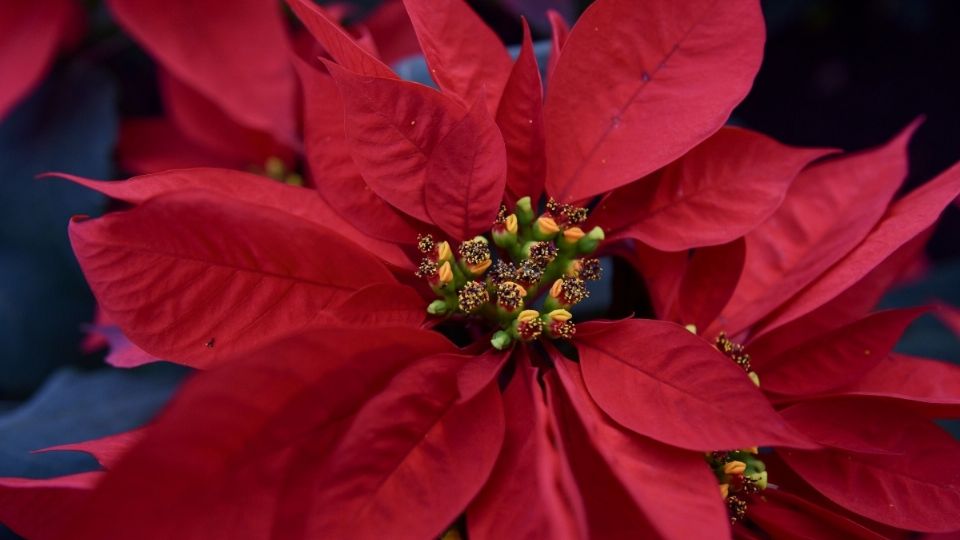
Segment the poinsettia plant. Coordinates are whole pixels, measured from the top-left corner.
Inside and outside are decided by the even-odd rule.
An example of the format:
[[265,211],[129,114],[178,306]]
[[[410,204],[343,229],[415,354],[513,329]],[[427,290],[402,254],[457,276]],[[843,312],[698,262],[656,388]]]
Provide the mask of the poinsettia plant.
[[[960,446],[932,421],[960,413],[960,370],[947,364],[892,353],[898,337],[923,308],[871,312],[879,297],[914,260],[941,212],[960,192],[960,165],[900,198],[912,125],[885,146],[857,154],[787,146],[747,129],[723,126],[747,92],[761,61],[765,30],[757,1],[597,1],[570,30],[555,16],[553,48],[544,85],[527,28],[517,60],[461,0],[405,0],[405,6],[437,89],[404,80],[310,0],[289,0],[289,6],[326,54],[321,60],[293,58],[303,89],[304,145],[311,187],[299,187],[230,169],[180,169],[110,183],[62,175],[128,204],[127,210],[71,221],[69,237],[102,310],[144,354],[137,361],[161,358],[200,369],[157,420],[137,432],[56,448],[93,453],[106,470],[47,480],[0,480],[0,519],[30,537],[113,538],[423,538],[462,535],[472,538],[763,537],[895,537],[960,529]],[[580,320],[577,308],[610,270],[611,256],[628,262],[636,271],[616,280],[613,295],[644,288],[650,307],[618,320]]]

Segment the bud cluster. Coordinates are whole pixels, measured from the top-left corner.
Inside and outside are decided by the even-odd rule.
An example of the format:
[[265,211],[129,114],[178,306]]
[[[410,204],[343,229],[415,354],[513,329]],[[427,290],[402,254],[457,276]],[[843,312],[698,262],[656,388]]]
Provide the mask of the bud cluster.
[[[580,227],[588,217],[587,209],[548,200],[544,214],[535,215],[530,198],[524,197],[518,201],[513,212],[502,206],[488,237],[479,236],[461,243],[454,252],[448,242],[435,240],[431,235],[418,235],[417,247],[423,257],[415,274],[426,281],[439,298],[430,304],[427,311],[434,315],[448,317],[470,317],[487,321],[497,329],[490,342],[497,348],[502,350],[517,341],[528,342],[544,336],[556,339],[569,338],[576,332],[570,309],[590,295],[585,282],[601,279],[602,271],[599,259],[589,257],[605,237],[599,226],[585,233]],[[529,308],[546,291],[542,311]]]
[[706,455],[706,460],[718,481],[721,495],[727,507],[732,524],[744,518],[748,507],[748,502],[751,496],[767,488],[767,472],[764,463],[757,457],[758,451],[757,447],[743,450],[711,452]]
[[750,354],[746,353],[743,345],[734,342],[729,339],[725,333],[721,331],[717,336],[715,340],[714,345],[718,350],[732,360],[743,369],[754,384],[759,387],[760,383],[758,375],[752,370]]

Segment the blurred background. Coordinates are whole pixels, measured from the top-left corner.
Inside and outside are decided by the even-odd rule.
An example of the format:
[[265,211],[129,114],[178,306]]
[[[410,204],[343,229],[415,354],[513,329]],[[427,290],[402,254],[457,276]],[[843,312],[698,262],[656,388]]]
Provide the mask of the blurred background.
[[[101,1],[38,0],[32,14],[29,1],[0,0],[0,291],[0,476],[44,477],[96,466],[83,454],[29,455],[34,449],[101,436],[133,427],[148,419],[166,400],[184,374],[178,367],[161,364],[126,370],[107,367],[104,361],[113,333],[108,321],[95,321],[95,306],[67,242],[66,225],[71,214],[100,214],[108,205],[102,197],[61,181],[34,179],[39,172],[62,171],[93,178],[119,178],[137,171],[116,152],[128,119],[161,115],[165,109],[156,60],[116,22],[115,15]],[[793,145],[862,149],[881,144],[919,115],[927,117],[910,146],[908,189],[928,180],[960,159],[960,69],[956,55],[960,48],[960,3],[952,0],[764,0],[768,31],[765,59],[751,94],[734,113],[734,121]],[[947,210],[927,249],[927,258],[907,281],[884,300],[885,307],[934,303],[960,307],[960,207]],[[573,0],[472,0],[471,4],[508,44],[520,43],[520,14],[532,23],[536,40],[550,39],[545,9],[555,9],[572,23],[588,2]],[[903,352],[960,362],[960,312],[954,311],[953,328],[930,314],[910,328],[899,348]],[[399,2],[368,0],[329,6],[348,24],[367,23],[380,39],[392,39],[392,26],[383,22]]]

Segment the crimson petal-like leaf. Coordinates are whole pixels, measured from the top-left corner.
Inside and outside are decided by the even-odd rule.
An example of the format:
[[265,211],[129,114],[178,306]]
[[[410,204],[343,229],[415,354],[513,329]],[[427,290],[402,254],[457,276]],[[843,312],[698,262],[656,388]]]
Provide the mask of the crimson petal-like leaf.
[[[412,540],[439,536],[464,510],[469,502],[479,491],[493,468],[504,438],[504,421],[500,393],[495,383],[489,385],[468,401],[460,402],[454,376],[464,360],[440,356],[417,361],[393,378],[390,383],[345,422],[315,437],[322,449],[304,452],[302,458],[309,467],[301,482],[294,480],[288,503],[281,501],[279,536],[294,538],[341,538],[380,539],[388,524],[391,538]],[[304,489],[313,497],[300,497],[299,489]]]
[[262,206],[285,212],[335,231],[391,264],[403,268],[411,268],[410,260],[400,247],[395,244],[369,237],[338,216],[317,193],[301,188],[282,184],[264,177],[234,170],[201,168],[169,171],[136,177],[126,181],[109,182],[92,180],[64,174],[55,174],[51,176],[69,180],[114,198],[135,204],[139,204],[158,195],[200,189],[216,194],[223,198]]
[[850,287],[823,305],[806,315],[750,340],[746,348],[762,362],[766,359],[773,359],[794,347],[800,346],[814,336],[824,335],[828,332],[861,319],[871,311],[895,282],[903,276],[905,271],[920,256],[932,229],[927,229],[904,244]]
[[508,79],[496,115],[496,122],[503,136],[507,155],[507,188],[514,201],[527,195],[534,201],[538,201],[542,192],[545,178],[545,166],[543,120],[543,89],[528,25],[524,19],[523,23],[524,35],[521,50]]
[[463,0],[403,0],[429,67],[431,76],[442,90],[455,96],[468,105],[480,102],[485,103],[489,113],[493,114],[497,109],[503,89],[511,70],[511,59],[499,38]]
[[960,162],[951,167],[936,178],[911,192],[891,206],[881,221],[865,239],[840,261],[809,286],[798,294],[782,309],[764,323],[764,331],[768,331],[798,318],[822,306],[855,284],[903,246],[932,226],[942,212],[960,193]]
[[547,80],[551,82],[562,47],[565,42],[570,30],[566,21],[560,13],[552,9],[547,11],[547,15],[551,29],[551,49],[548,61]]
[[856,522],[780,489],[764,490],[761,500],[753,500],[748,507],[748,518],[774,538],[786,540],[846,540],[850,539],[873,540],[882,540],[886,538]]
[[382,61],[388,65],[407,57],[422,53],[414,30],[401,0],[385,0],[363,21],[363,25],[368,29],[376,44]]
[[104,473],[100,472],[87,472],[61,477],[46,479],[0,478],[0,522],[19,534],[32,540],[52,540],[71,537],[73,532],[69,525],[89,498],[90,493],[101,479]]
[[482,107],[475,106],[470,112],[450,98],[419,84],[389,79],[364,77],[328,62],[328,68],[339,86],[345,108],[346,132],[353,157],[368,185],[385,200],[413,217],[429,223],[433,222],[458,239],[464,239],[463,232],[487,229],[496,214],[505,181],[505,152],[502,140],[492,120],[484,115]]
[[466,511],[470,538],[486,539],[543,537],[562,540],[586,538],[585,520],[572,473],[555,439],[558,429],[546,407],[543,390],[536,380],[536,371],[530,364],[525,354],[517,353],[519,357],[515,373],[503,396],[506,421],[506,434],[500,456],[486,485]]
[[[860,438],[867,444],[881,446],[898,453],[892,454],[858,453],[832,449],[813,452],[798,450],[778,450],[782,459],[806,481],[826,497],[847,509],[875,521],[903,529],[928,532],[944,532],[960,529],[960,462],[957,458],[960,446],[951,436],[927,420],[895,407],[878,407],[876,403],[846,401],[834,403],[823,410],[845,410],[846,435]],[[888,429],[892,424],[898,429]]]
[[655,248],[666,251],[676,251],[688,248],[728,243],[744,235],[765,221],[780,205],[791,183],[804,166],[828,151],[820,149],[791,148],[758,133],[738,128],[724,128],[657,174],[616,190],[601,203],[595,213],[594,223],[604,228],[611,240],[620,237],[635,238]]
[[41,81],[64,37],[72,16],[76,15],[74,0],[39,0],[27,2],[5,2],[0,5],[0,72],[5,74],[0,84],[0,120]]
[[633,0],[598,0],[587,9],[571,31],[550,82],[546,106],[547,190],[551,195],[567,201],[579,200],[631,183],[676,159],[722,127],[732,110],[747,93],[760,64],[765,32],[759,3],[754,0],[695,0],[691,1],[653,0],[639,5]]
[[361,46],[327,13],[312,0],[287,0],[287,3],[307,29],[337,62],[349,70],[362,75],[386,78],[397,78],[392,70],[368,51]]
[[[385,328],[375,332],[346,328],[318,329],[286,339],[232,361],[229,367],[203,372],[190,379],[165,412],[148,428],[143,440],[125,455],[90,501],[90,508],[111,508],[111,519],[103,520],[99,512],[84,513],[74,528],[75,537],[106,539],[143,538],[147,539],[180,538],[236,539],[285,538],[273,531],[282,528],[277,506],[294,478],[308,480],[307,467],[293,461],[294,453],[311,445],[313,435],[334,432],[347,425],[364,403],[390,385],[395,376],[425,357],[456,352],[456,348],[435,332]],[[295,499],[297,506],[310,502],[310,496]]]
[[745,256],[745,244],[742,238],[726,244],[696,249],[688,261],[680,283],[674,310],[669,319],[682,324],[693,324],[702,331],[707,331],[706,335],[712,335],[708,328],[730,299],[742,274]]
[[38,450],[38,452],[63,451],[74,451],[87,453],[94,457],[100,465],[107,469],[112,468],[129,449],[142,438],[144,433],[142,429],[138,429],[82,442],[59,445]]
[[769,313],[843,257],[861,241],[881,218],[907,174],[907,146],[919,122],[914,122],[888,143],[878,148],[836,158],[812,166],[802,172],[791,185],[783,204],[771,218],[747,235],[747,261],[744,268],[744,275],[730,304],[724,312],[727,331],[735,334]]
[[[776,445],[810,447],[810,443],[789,427],[776,413],[740,367],[705,341],[677,324],[660,321],[630,319],[614,323],[586,323],[579,327],[576,343],[586,387],[600,408],[620,424],[638,433],[667,444],[706,452],[716,448],[741,448],[753,446]],[[730,421],[746,408],[752,412],[750,422]]]
[[811,340],[774,358],[759,358],[753,364],[762,381],[762,389],[776,394],[801,395],[822,392],[849,384],[860,378],[878,364],[886,357],[910,323],[927,311],[926,307],[879,312]]
[[853,384],[824,393],[823,397],[834,397],[847,396],[893,402],[927,417],[940,418],[954,418],[960,416],[960,366],[946,362],[897,354],[891,354],[878,363],[874,368]]
[[[158,81],[166,114],[177,127],[188,139],[221,156],[226,156],[239,163],[244,163],[242,168],[248,169],[252,166],[262,167],[270,157],[279,158],[288,163],[292,161],[291,152],[277,143],[273,137],[266,132],[250,128],[238,123],[221,109],[216,102],[185,84],[164,70],[158,70]],[[206,166],[211,164],[199,161],[190,166]]]
[[133,342],[154,356],[197,367],[210,367],[223,359],[257,347],[297,328],[304,328],[331,316],[330,312],[357,290],[372,284],[395,282],[389,271],[373,257],[340,236],[297,217],[264,207],[220,198],[202,190],[158,196],[133,209],[92,220],[75,220],[70,227],[71,241],[85,275],[106,315],[117,323]]
[[478,102],[438,143],[426,167],[425,195],[426,209],[434,223],[453,238],[459,240],[466,240],[488,229],[495,219],[503,198],[507,168],[504,142],[497,127]]
[[587,538],[614,539],[653,536],[655,529],[645,514],[637,505],[629,493],[612,471],[610,466],[593,445],[585,426],[578,419],[578,414],[564,394],[563,389],[554,372],[548,372],[545,376],[548,403],[558,429],[557,439],[563,452],[567,457],[578,486],[579,497],[586,512],[588,534]]
[[[296,82],[294,72],[288,61],[289,45],[280,8],[275,3],[258,0],[239,0],[226,5],[216,0],[201,0],[173,3],[162,0],[109,0],[107,3],[120,25],[178,79],[221,106],[227,114],[240,124],[272,134],[281,142],[290,142],[294,139]],[[229,17],[229,24],[224,24],[224,17]]]
[[122,121],[116,152],[119,163],[123,170],[138,174],[145,174],[153,172],[202,166],[242,169],[250,165],[248,161],[220,155],[190,140],[168,118],[136,118]]
[[[597,451],[609,465],[611,470],[662,537],[667,538],[729,538],[728,519],[720,497],[716,496],[716,478],[704,462],[702,454],[675,449],[630,433],[610,421],[589,396],[576,364],[557,355],[552,354],[557,375],[568,399]],[[662,512],[664,507],[685,509],[683,512]]]
[[365,182],[351,156],[343,125],[343,106],[336,84],[331,77],[304,62],[297,62],[297,67],[304,89],[304,133],[306,153],[314,186],[326,201],[342,216],[367,235],[387,241],[410,244],[414,242],[417,232],[398,211],[373,192]]

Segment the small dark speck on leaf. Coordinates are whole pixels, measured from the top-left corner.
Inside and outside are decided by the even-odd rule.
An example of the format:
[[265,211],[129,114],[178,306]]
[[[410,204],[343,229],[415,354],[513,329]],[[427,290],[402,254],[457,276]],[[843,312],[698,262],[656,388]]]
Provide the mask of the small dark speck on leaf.
[[210,338],[205,344],[206,347],[211,349],[214,348],[215,344],[215,338]]
[[650,80],[650,76],[648,72],[644,71],[645,72],[642,72],[641,78],[643,82],[647,82]]

